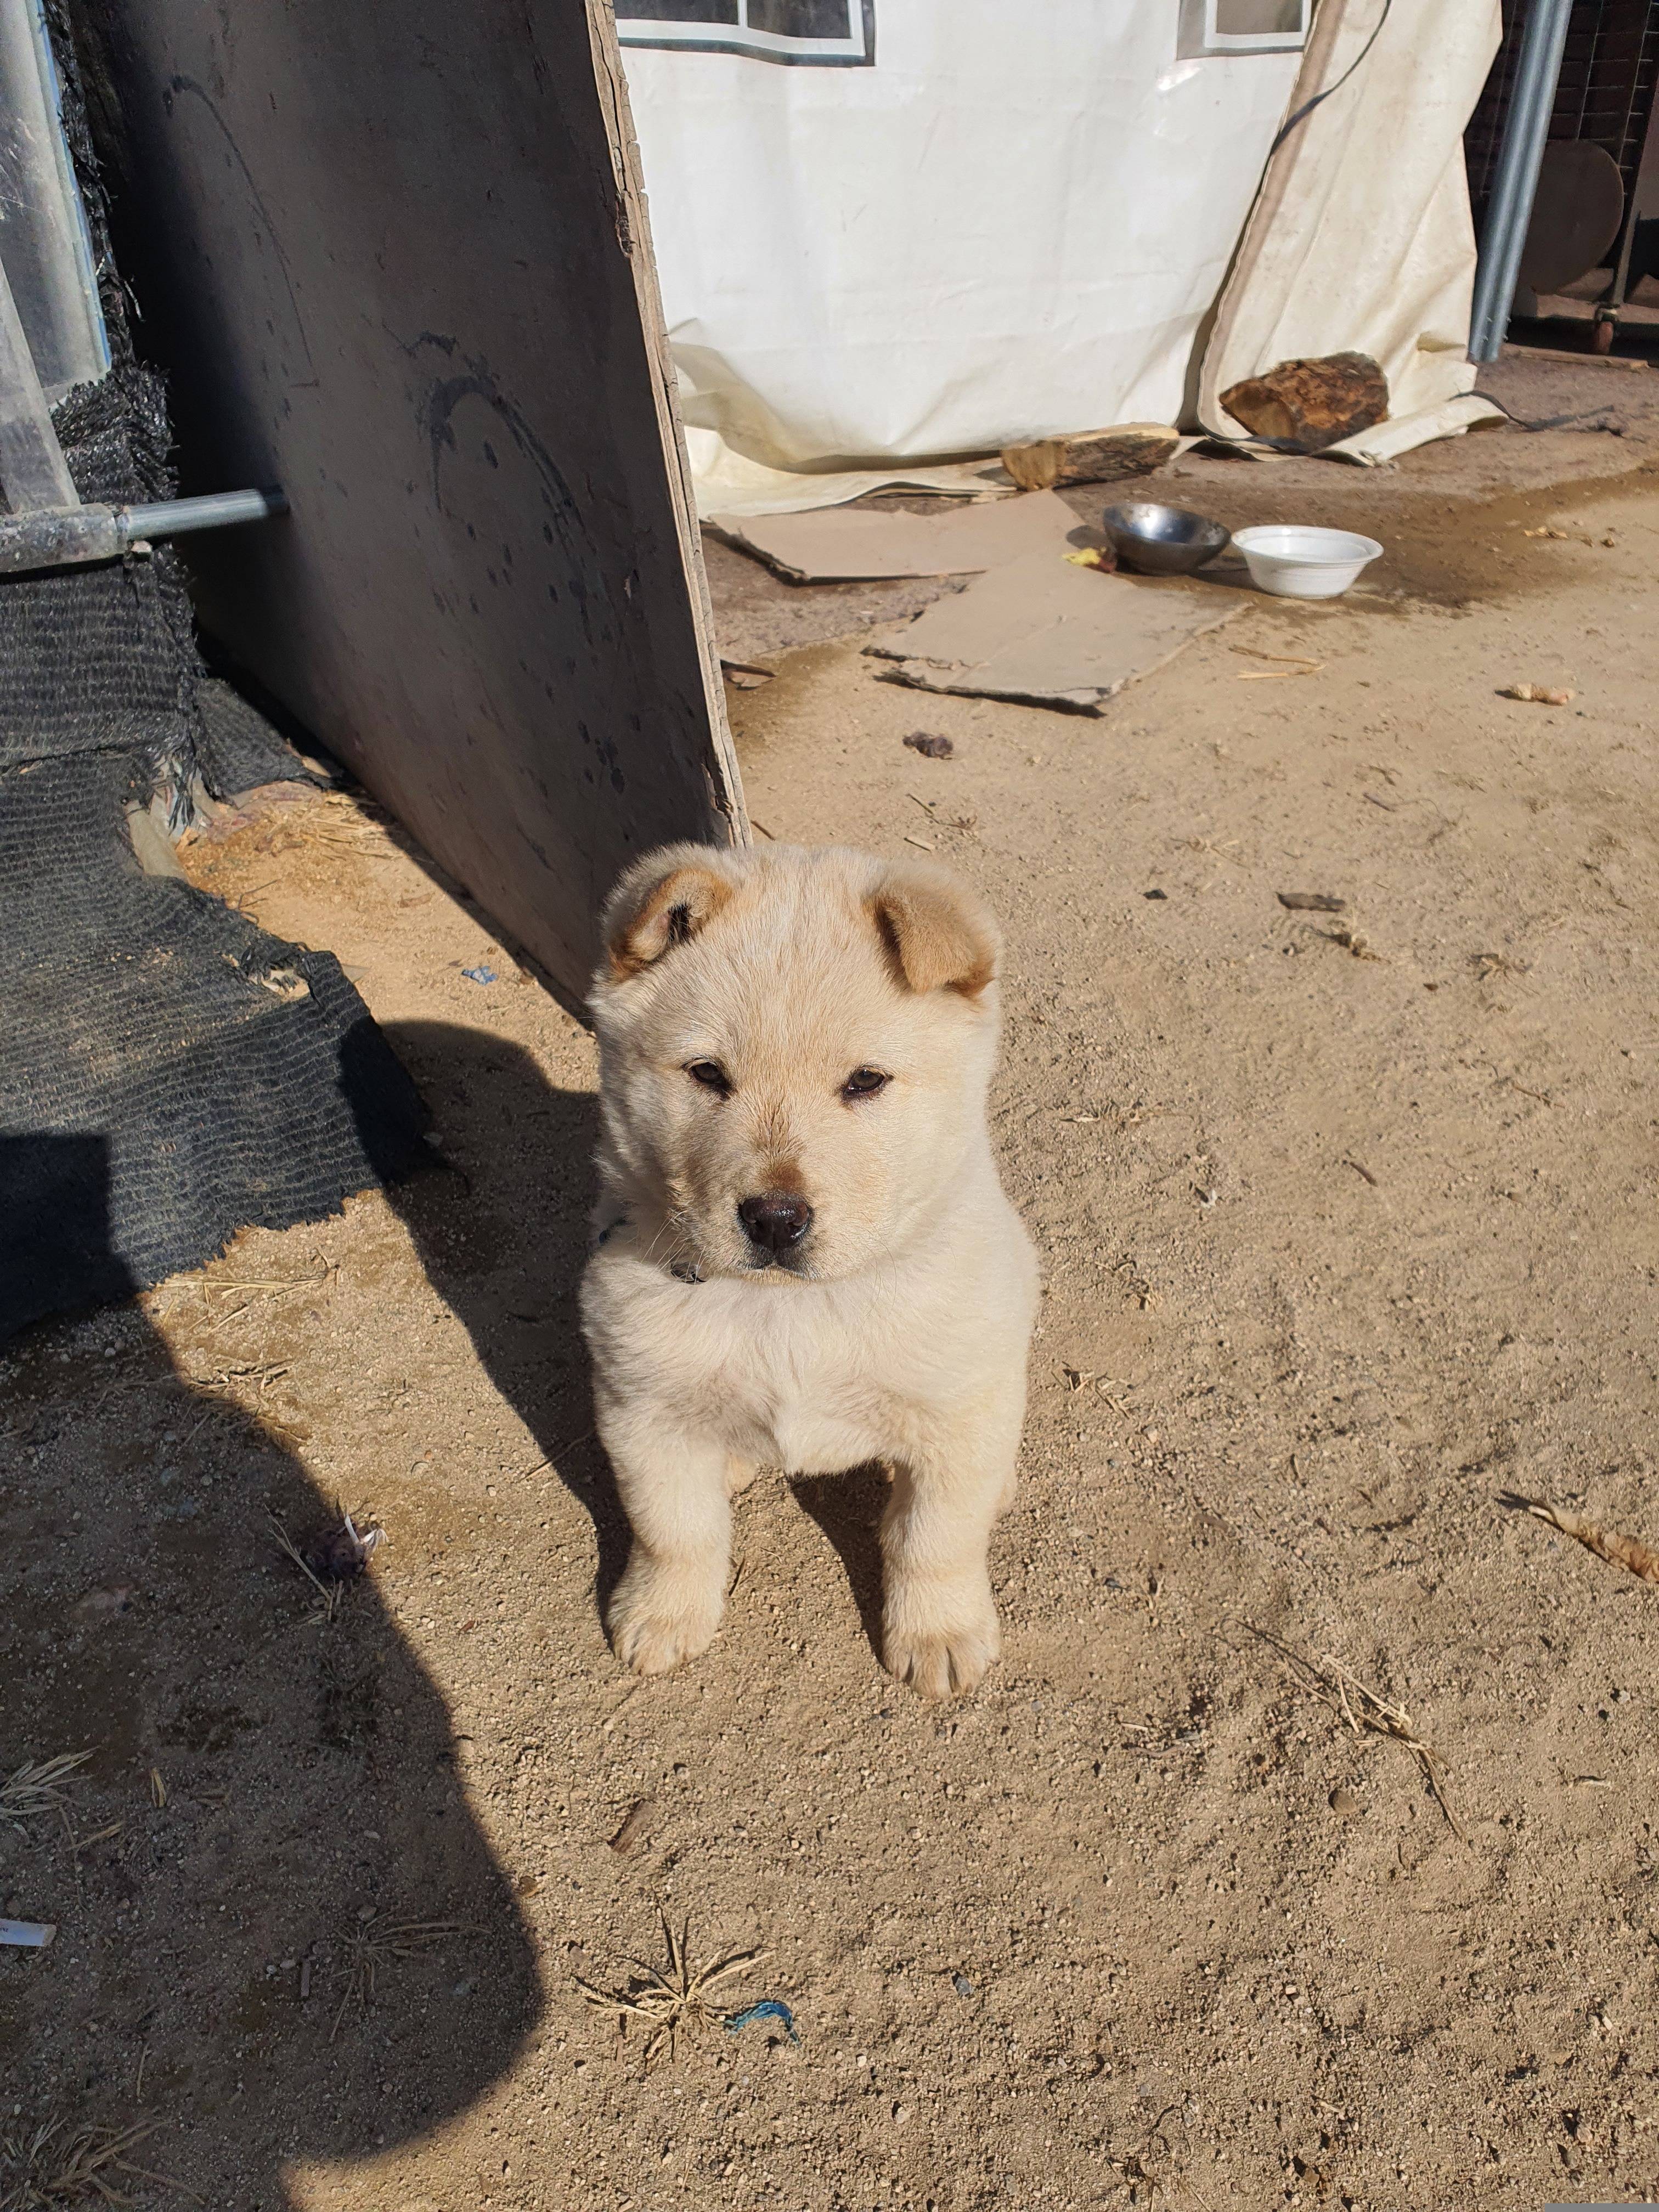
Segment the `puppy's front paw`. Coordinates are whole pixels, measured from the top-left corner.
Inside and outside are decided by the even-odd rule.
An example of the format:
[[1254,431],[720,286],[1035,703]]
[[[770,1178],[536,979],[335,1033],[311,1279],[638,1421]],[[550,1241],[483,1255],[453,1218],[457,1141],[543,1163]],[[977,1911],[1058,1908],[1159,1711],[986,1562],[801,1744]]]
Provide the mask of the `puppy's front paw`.
[[933,1701],[974,1689],[1001,1652],[1000,1626],[989,1590],[922,1593],[899,1589],[886,1607],[883,1656],[889,1671]]
[[718,1629],[724,1607],[724,1575],[657,1563],[644,1559],[636,1552],[616,1590],[608,1610],[607,1622],[616,1655],[623,1666],[641,1675],[662,1674],[705,1650]]

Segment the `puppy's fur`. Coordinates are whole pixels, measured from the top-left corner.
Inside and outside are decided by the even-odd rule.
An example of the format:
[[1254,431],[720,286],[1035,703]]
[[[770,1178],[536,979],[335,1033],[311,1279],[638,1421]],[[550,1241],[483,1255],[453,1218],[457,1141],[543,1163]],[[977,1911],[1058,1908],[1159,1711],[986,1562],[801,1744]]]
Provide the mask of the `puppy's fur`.
[[[661,1673],[704,1650],[720,1625],[729,1569],[730,1498],[763,1463],[807,1474],[887,1462],[894,1484],[883,1528],[884,1662],[929,1698],[973,1686],[1000,1650],[987,1563],[989,1529],[1012,1495],[1038,1279],[1031,1243],[998,1182],[985,1117],[999,1027],[997,925],[968,888],[934,866],[770,844],[757,852],[676,845],[647,856],[623,876],[603,917],[605,955],[591,996],[601,1051],[601,1201],[581,1304],[594,1369],[598,1423],[633,1528],[633,1552],[608,1613],[617,1656],[640,1674]],[[738,1207],[761,1197],[784,1219],[775,1251],[748,1232]]]

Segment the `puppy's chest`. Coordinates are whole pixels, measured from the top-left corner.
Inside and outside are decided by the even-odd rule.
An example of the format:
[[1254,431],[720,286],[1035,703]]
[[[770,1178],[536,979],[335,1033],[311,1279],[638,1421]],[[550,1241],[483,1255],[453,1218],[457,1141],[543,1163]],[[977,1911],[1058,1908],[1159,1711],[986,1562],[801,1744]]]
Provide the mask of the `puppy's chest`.
[[799,1346],[763,1340],[734,1346],[719,1376],[711,1378],[704,1406],[708,1415],[736,1455],[796,1473],[836,1472],[891,1449],[891,1414],[882,1383],[852,1364],[819,1352],[804,1357]]

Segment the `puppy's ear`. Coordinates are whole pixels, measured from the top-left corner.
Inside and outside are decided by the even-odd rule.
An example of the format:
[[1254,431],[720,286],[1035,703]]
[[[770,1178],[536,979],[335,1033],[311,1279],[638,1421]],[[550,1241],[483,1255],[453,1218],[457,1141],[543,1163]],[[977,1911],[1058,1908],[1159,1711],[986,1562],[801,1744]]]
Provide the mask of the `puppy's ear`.
[[979,997],[996,975],[1001,948],[1000,931],[988,909],[973,891],[944,868],[907,861],[885,869],[868,901],[878,932],[903,981],[916,993],[950,988],[969,1000]]
[[624,874],[608,899],[601,923],[610,980],[618,982],[644,971],[673,947],[696,935],[730,899],[736,887],[720,868],[718,850],[684,843],[647,854]]

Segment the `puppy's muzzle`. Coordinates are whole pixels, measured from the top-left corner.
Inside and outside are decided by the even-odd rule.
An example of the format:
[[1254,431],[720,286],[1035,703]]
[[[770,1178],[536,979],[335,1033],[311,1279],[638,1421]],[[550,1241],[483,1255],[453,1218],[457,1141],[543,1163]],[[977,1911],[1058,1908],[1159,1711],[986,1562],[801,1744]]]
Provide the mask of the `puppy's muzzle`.
[[737,1212],[757,1265],[764,1267],[787,1259],[801,1243],[813,1222],[813,1208],[802,1196],[787,1193],[768,1193],[751,1196],[738,1203]]

